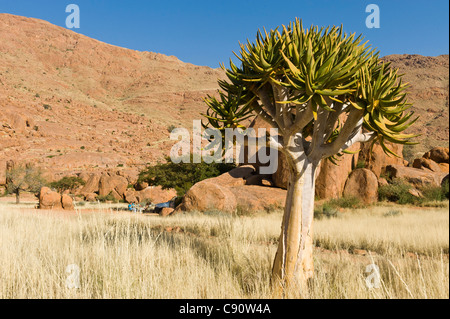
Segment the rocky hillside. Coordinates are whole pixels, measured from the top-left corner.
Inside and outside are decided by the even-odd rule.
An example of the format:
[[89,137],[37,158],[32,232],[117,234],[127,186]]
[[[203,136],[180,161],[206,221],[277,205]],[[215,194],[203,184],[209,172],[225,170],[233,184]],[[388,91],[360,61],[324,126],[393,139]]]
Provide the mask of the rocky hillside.
[[[201,97],[217,91],[217,79],[224,78],[223,70],[197,66],[181,62],[178,58],[150,52],[140,52],[109,45],[40,20],[0,13],[0,164],[10,159],[31,161],[49,170],[69,172],[86,171],[108,168],[137,167],[163,159],[173,144],[169,139],[169,126],[191,127],[193,119],[200,118],[199,113],[206,109]],[[424,152],[432,147],[448,145],[449,128],[448,117],[449,56],[427,57],[412,55],[392,55],[384,58],[400,69],[410,83],[410,101],[414,103],[414,109],[421,118],[412,131],[424,134],[418,139],[422,144],[406,150],[410,152]]]
[[138,165],[163,159],[173,143],[169,139],[168,126],[192,127],[192,119],[199,119],[199,113],[205,109],[202,97],[217,90],[217,79],[223,77],[223,71],[184,63],[176,58],[150,52],[140,52],[109,45],[40,20],[4,14],[0,15],[0,160],[10,159],[33,161],[43,167],[61,170],[69,170]]
[[409,132],[422,135],[416,139],[420,144],[413,147],[405,147],[405,155],[417,155],[437,146],[448,147],[449,143],[449,55],[442,55],[435,57],[431,57],[416,55],[405,55],[392,55],[382,58],[386,61],[391,62],[393,67],[398,68],[401,74],[404,74],[404,80],[410,83],[410,87],[408,91],[409,95],[408,99],[413,105],[412,109],[421,118],[410,128]]

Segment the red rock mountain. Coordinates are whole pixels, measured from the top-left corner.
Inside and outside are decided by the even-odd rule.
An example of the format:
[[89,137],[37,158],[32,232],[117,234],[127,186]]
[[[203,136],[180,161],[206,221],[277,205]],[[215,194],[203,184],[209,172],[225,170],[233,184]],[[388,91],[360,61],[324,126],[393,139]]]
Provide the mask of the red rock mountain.
[[[44,168],[59,171],[93,170],[98,168],[137,167],[163,159],[174,142],[169,140],[169,125],[191,128],[193,119],[201,118],[199,113],[206,110],[201,98],[207,94],[213,94],[218,88],[217,79],[224,79],[224,71],[181,62],[178,58],[150,52],[141,52],[110,45],[53,25],[45,21],[0,13],[0,164],[6,160],[31,161]],[[419,140],[422,144],[410,151],[425,152],[433,146],[448,146],[448,116],[449,56],[427,57],[415,55],[393,55],[385,58],[401,71],[411,84],[409,100],[415,103],[414,110],[422,117],[411,131],[423,133]]]
[[201,98],[218,90],[217,80],[224,77],[222,70],[198,66],[182,62],[176,58],[150,52],[139,52],[106,44],[41,20],[0,13],[0,160],[10,159],[32,161],[43,167],[64,170],[130,166],[156,162],[164,157],[174,142],[170,141],[168,127],[172,125],[191,128],[193,119],[200,119],[199,113],[206,108]]

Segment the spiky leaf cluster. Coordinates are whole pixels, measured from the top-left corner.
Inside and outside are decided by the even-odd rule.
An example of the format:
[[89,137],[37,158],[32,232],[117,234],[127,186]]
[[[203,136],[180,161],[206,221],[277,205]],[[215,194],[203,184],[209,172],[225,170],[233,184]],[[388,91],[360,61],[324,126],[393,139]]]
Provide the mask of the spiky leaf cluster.
[[[206,115],[210,125],[217,128],[235,127],[253,111],[275,122],[274,110],[268,109],[267,104],[261,103],[258,92],[263,89],[272,88],[267,90],[272,107],[289,113],[283,124],[296,122],[298,114],[305,115],[304,108],[311,108],[313,116],[302,129],[303,137],[310,135],[318,117],[319,107],[331,113],[339,109],[349,113],[352,109],[363,110],[364,129],[376,133],[385,152],[392,153],[385,145],[385,141],[408,144],[414,135],[402,133],[417,119],[412,119],[413,113],[406,112],[411,106],[406,100],[406,85],[402,83],[401,76],[386,63],[381,62],[378,53],[365,43],[362,36],[349,35],[343,32],[343,28],[334,26],[320,29],[314,26],[304,29],[301,21],[297,20],[286,26],[269,31],[257,32],[256,41],[240,45],[239,54],[235,54],[242,64],[238,66],[230,60],[230,68],[223,67],[229,80],[218,82],[224,93],[220,94],[221,101],[210,97],[206,99],[209,109]],[[339,134],[342,127],[338,121],[325,143],[331,143]],[[288,92],[288,97],[281,101],[274,93],[277,86]],[[289,130],[279,123],[278,128]]]

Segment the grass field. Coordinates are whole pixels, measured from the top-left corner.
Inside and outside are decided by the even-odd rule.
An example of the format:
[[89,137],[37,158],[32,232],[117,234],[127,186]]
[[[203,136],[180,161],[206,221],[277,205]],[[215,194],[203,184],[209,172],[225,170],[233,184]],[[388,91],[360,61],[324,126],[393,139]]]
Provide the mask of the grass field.
[[[96,212],[92,212],[86,207],[76,213],[46,212],[33,210],[25,204],[17,209],[3,202],[0,206],[0,298],[271,298],[269,279],[281,222],[281,211],[263,213],[252,216],[234,217],[219,213],[178,215],[169,218],[112,212],[104,205]],[[305,298],[449,298],[449,218],[448,203],[441,208],[418,208],[402,206],[375,206],[364,209],[343,211],[336,217],[316,220],[314,226],[316,244],[315,255],[315,277],[309,293]],[[369,264],[378,265],[381,277],[379,288],[368,289],[366,281],[371,272],[365,272]],[[67,289],[66,280],[72,275],[65,270],[74,263],[79,271],[79,289]]]

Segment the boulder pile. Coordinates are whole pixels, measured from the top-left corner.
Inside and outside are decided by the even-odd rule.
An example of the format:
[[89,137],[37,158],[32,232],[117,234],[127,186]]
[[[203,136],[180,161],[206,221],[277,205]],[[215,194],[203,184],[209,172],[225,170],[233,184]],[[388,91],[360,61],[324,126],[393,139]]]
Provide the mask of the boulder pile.
[[[239,211],[243,212],[250,211],[259,211],[269,209],[276,207],[283,207],[287,192],[285,189],[256,185],[254,184],[255,168],[249,165],[245,165],[234,169],[217,177],[207,179],[195,184],[186,194],[183,198],[182,203],[176,208],[175,213],[183,211],[195,211],[204,212],[214,210],[218,210],[226,212],[232,212]],[[261,181],[268,180],[265,176],[255,179]],[[247,184],[247,180],[251,181]]]
[[[123,200],[128,203],[141,203],[146,201],[150,201],[154,203],[162,203],[170,200],[177,195],[176,191],[173,189],[165,190],[160,186],[153,187],[145,183],[137,183],[138,175],[138,171],[129,172],[120,171],[116,172],[98,172],[89,174],[85,173],[80,174],[80,177],[87,183],[81,189],[77,191],[77,195],[83,196],[86,201],[96,201],[99,196],[106,196],[111,195],[117,200]],[[137,185],[131,189],[130,185]]]
[[51,210],[55,209],[74,210],[73,200],[69,195],[65,194],[62,195],[58,193],[53,191],[49,187],[44,187],[40,189],[39,198],[39,208],[42,209]]

